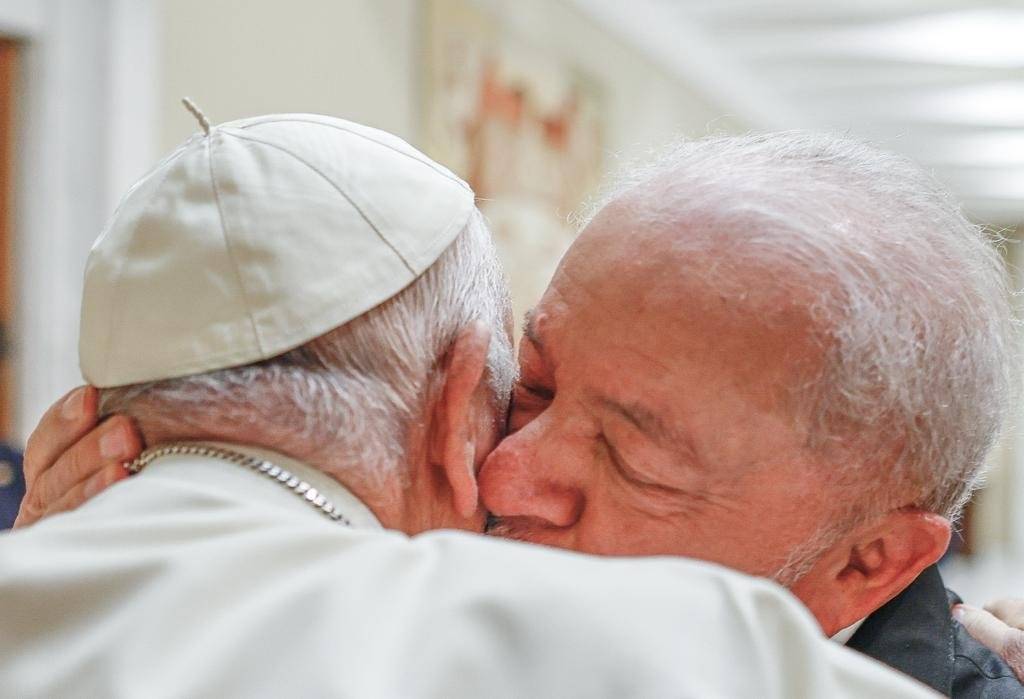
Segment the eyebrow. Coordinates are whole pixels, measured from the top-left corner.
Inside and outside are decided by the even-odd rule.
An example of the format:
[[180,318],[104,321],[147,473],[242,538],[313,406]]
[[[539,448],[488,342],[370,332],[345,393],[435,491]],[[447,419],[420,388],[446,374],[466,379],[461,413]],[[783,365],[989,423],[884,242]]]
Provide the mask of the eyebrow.
[[606,398],[600,401],[602,406],[622,417],[663,447],[683,456],[692,464],[703,470],[707,470],[707,464],[700,456],[691,438],[683,431],[678,430],[667,424],[657,415],[648,409],[636,403],[623,404]]
[[523,333],[526,338],[540,350],[543,350],[544,345],[540,338],[535,321],[536,316],[534,308],[525,313],[524,318],[524,326]]

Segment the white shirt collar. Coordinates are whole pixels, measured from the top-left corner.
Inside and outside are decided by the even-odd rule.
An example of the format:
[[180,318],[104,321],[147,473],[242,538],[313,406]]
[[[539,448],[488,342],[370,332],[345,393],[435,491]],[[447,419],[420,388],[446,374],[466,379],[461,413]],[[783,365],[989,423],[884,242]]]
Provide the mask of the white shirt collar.
[[842,645],[847,644],[852,637],[866,620],[866,617],[865,617],[842,629],[832,636],[830,639]]

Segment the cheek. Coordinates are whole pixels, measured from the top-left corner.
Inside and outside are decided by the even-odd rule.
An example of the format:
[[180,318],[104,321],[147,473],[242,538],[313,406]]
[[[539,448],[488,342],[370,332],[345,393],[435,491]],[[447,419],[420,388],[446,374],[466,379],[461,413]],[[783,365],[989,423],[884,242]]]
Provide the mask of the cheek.
[[499,444],[503,434],[503,424],[495,417],[480,434],[476,445],[476,450],[474,462],[478,475],[483,465]]

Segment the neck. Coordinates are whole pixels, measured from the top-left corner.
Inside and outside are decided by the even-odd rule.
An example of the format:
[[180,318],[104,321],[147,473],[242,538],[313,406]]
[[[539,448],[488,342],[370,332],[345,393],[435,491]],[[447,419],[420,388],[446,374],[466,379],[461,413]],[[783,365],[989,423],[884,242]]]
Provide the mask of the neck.
[[358,474],[347,477],[345,473],[332,472],[330,465],[311,464],[326,472],[344,485],[370,508],[386,528],[398,530],[411,535],[435,529],[459,529],[483,532],[483,518],[467,520],[458,516],[452,506],[453,496],[451,489],[440,468],[433,467],[422,455],[410,454],[405,469],[398,473],[389,474],[387,478],[361,478]]
[[257,430],[219,429],[213,425],[203,430],[190,429],[184,430],[178,425],[143,424],[140,420],[139,428],[148,447],[179,441],[218,441],[259,448],[279,453],[313,467],[344,486],[368,508],[385,528],[414,534],[431,529],[447,527],[468,528],[448,521],[437,510],[434,494],[425,492],[424,484],[414,478],[412,484],[404,484],[401,472],[375,478],[353,472],[348,463],[338,459],[326,460],[321,453],[302,448],[301,440]]
[[455,498],[450,484],[441,467],[431,463],[425,455],[409,448],[404,468],[399,471],[390,471],[385,478],[375,478],[333,470],[330,464],[309,463],[328,474],[344,485],[373,511],[383,526],[412,535],[435,529],[456,529],[483,533],[485,516],[482,510],[467,518],[459,515],[454,506]]

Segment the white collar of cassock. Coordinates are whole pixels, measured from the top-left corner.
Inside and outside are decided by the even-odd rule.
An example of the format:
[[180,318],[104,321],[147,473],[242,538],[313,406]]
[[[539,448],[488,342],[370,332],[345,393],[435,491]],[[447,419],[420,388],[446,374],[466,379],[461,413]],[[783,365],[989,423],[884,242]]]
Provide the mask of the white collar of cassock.
[[[197,471],[189,476],[209,486],[235,493],[243,490],[245,499],[267,499],[269,505],[280,506],[289,504],[314,516],[321,517],[309,504],[280,484],[243,466],[215,457],[169,456],[156,459],[143,470],[140,477],[149,472],[163,472],[169,475],[184,475],[194,463]],[[280,467],[315,488],[340,511],[355,529],[383,529],[382,525],[370,509],[345,486],[330,476],[308,464],[271,450],[232,443],[205,440],[198,443],[217,447],[270,462]],[[196,464],[197,459],[204,463]],[[214,463],[221,465],[215,468]]]

